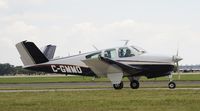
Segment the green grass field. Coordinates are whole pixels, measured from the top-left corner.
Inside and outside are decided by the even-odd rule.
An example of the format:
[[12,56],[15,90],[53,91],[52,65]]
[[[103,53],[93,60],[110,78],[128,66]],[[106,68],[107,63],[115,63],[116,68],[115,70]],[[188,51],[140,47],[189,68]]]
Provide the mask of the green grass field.
[[136,90],[127,89],[123,90],[117,90],[95,91],[86,91],[64,92],[57,92],[25,93],[0,93],[0,110],[3,111],[198,111],[200,108],[200,91],[198,90],[140,90]]
[[[91,80],[94,78],[90,77],[74,76],[63,76],[59,77],[7,77],[9,78],[1,77],[0,80],[0,84],[3,83],[39,83],[56,82],[95,82],[110,81],[106,78],[98,78],[94,80]],[[179,79],[183,81],[185,80],[192,81],[196,80],[200,80],[200,74],[189,74],[185,75],[181,75],[181,79]],[[152,81],[159,80],[157,81],[164,80],[168,80],[168,78],[166,77],[162,77],[154,79],[146,79],[144,76],[143,78],[142,76],[141,81]],[[174,80],[178,80],[178,76],[176,75],[174,75]],[[126,78],[124,78],[123,81],[128,81],[128,79]]]

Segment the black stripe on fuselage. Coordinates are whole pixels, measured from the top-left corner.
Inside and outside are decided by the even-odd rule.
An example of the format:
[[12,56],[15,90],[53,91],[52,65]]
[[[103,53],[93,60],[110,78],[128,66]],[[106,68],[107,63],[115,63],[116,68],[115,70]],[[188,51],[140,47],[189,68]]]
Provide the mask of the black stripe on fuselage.
[[150,64],[152,65],[148,64],[149,65],[145,64],[147,65],[143,64],[143,65],[132,64],[131,66],[135,67],[139,67],[143,70],[142,71],[134,75],[141,76],[146,76],[148,78],[152,78],[166,76],[171,74],[171,73],[174,69],[174,65],[166,64],[167,65],[163,64]]
[[25,68],[31,70],[35,71],[39,71],[49,73],[56,73],[68,75],[68,74],[73,75],[89,76],[96,76],[95,74],[90,68],[86,67],[78,66],[74,65],[58,64],[46,64],[44,65],[37,65],[29,67],[27,67]]
[[[40,65],[37,65],[29,67],[26,67],[26,69],[37,71],[45,72],[50,73],[58,73],[67,75],[68,74],[74,75],[89,76],[98,76],[88,67],[78,66],[74,65],[60,64],[44,64]],[[142,65],[136,64],[128,64],[134,67],[138,67],[142,70],[137,73],[133,72],[134,73],[127,75],[130,76],[146,76],[148,78],[153,78],[157,77],[166,76],[170,74],[174,69],[174,65],[166,64],[167,65],[161,64],[140,64]]]

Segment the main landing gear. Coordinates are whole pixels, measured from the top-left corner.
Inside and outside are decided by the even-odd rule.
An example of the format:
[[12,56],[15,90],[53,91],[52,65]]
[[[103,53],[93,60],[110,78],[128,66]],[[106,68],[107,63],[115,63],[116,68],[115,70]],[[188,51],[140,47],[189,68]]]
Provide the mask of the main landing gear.
[[177,83],[173,82],[172,77],[172,75],[169,75],[169,80],[170,82],[168,84],[169,89],[175,89],[176,88],[176,84]]
[[138,80],[141,78],[139,77],[128,77],[128,78],[130,81],[130,87],[133,89],[138,89],[140,86],[140,84]]
[[117,90],[122,89],[124,85],[123,86],[123,82],[119,83],[121,84],[113,84],[113,88]]
[[138,80],[132,80],[130,83],[130,87],[133,89],[138,89],[140,85]]
[[[130,82],[130,87],[133,89],[138,89],[140,85],[139,82],[140,81],[134,80]],[[122,81],[120,84],[113,84],[113,88],[117,90],[122,89],[124,85]]]

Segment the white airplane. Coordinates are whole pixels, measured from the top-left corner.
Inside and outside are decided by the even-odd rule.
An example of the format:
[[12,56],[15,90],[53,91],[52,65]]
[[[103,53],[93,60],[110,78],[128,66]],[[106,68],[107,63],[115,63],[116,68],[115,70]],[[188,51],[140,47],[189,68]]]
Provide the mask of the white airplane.
[[173,56],[164,56],[150,55],[144,50],[138,47],[134,46],[129,46],[125,45],[125,46],[95,51],[87,53],[72,56],[61,58],[56,59],[52,59],[55,51],[55,45],[51,50],[51,46],[42,52],[40,50],[33,42],[23,41],[16,45],[25,69],[50,73],[58,73],[68,75],[68,74],[73,75],[89,76],[98,77],[108,77],[112,83],[115,89],[123,89],[123,83],[122,78],[127,76],[130,81],[130,86],[132,89],[136,89],[140,86],[139,82],[140,76],[144,76],[148,78],[154,78],[164,76],[169,76],[170,81],[168,85],[169,88],[172,89],[176,87],[176,83],[172,81],[172,73],[176,65],[182,58],[177,55]]

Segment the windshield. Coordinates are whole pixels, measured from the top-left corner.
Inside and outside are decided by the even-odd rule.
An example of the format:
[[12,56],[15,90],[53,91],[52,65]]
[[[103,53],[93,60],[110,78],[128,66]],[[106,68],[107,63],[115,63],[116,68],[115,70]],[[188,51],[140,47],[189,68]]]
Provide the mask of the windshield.
[[90,54],[86,56],[86,59],[98,58],[101,53],[102,52],[96,52],[91,54]]
[[131,57],[136,55],[132,54],[135,52],[131,52],[133,51],[129,49],[131,48],[125,47],[121,47],[123,48],[119,48],[118,53],[118,55],[120,58],[125,57]]
[[142,48],[137,46],[131,46],[131,48],[132,48],[137,52],[139,53],[137,54],[142,54],[147,52]]

